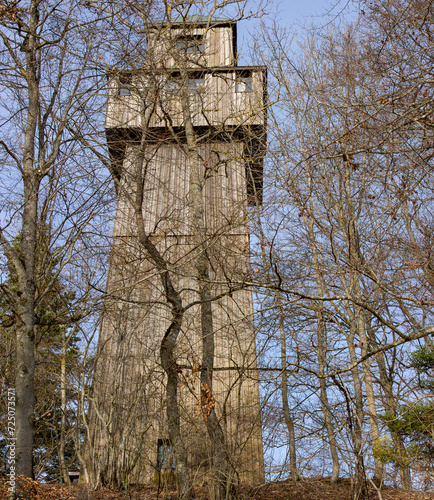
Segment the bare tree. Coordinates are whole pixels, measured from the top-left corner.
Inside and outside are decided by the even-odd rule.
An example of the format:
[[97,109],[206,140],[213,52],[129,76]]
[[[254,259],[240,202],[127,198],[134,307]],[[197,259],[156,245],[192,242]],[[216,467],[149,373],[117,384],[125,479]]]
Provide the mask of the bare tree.
[[[384,479],[384,466],[375,451],[386,428],[379,417],[392,403],[383,404],[380,380],[387,380],[385,367],[402,345],[431,334],[429,274],[415,275],[408,252],[422,244],[423,237],[413,237],[411,246],[407,243],[416,227],[426,227],[431,197],[429,193],[431,156],[426,146],[430,126],[425,126],[424,104],[421,91],[427,81],[412,52],[418,43],[404,24],[398,29],[392,20],[407,15],[407,7],[381,1],[372,7],[379,24],[361,25],[343,29],[331,28],[328,36],[308,37],[301,57],[286,47],[285,34],[277,29],[258,44],[258,49],[271,55],[266,64],[271,68],[274,106],[272,112],[274,141],[271,145],[271,162],[275,176],[270,181],[275,198],[269,198],[276,208],[268,221],[268,239],[274,246],[267,265],[275,278],[264,282],[263,287],[279,289],[290,305],[294,297],[308,310],[315,312],[309,320],[316,337],[306,336],[317,348],[317,366],[313,365],[308,345],[303,359],[298,361],[299,369],[318,377],[324,418],[336,478],[338,462],[335,435],[330,424],[326,384],[334,384],[333,399],[340,395],[339,408],[347,408],[347,423],[350,427],[355,478],[352,498],[366,497],[365,481],[366,469],[373,467],[373,483],[379,487]],[[429,42],[425,30],[431,16],[427,5],[419,24],[421,55],[429,57]],[[402,486],[410,487],[409,471],[403,459],[400,465]],[[387,390],[397,405],[399,381],[397,376]],[[420,269],[427,269],[427,254],[419,256]],[[296,267],[301,280],[295,284],[291,273]],[[395,436],[396,447],[405,455],[402,442]],[[407,80],[397,80],[398,73],[407,75]],[[374,449],[367,453],[367,438]]]
[[[82,316],[78,305],[80,294],[76,294],[76,313],[66,306],[50,318],[39,316],[41,305],[54,290],[65,270],[76,258],[79,242],[84,242],[87,224],[102,220],[98,211],[96,193],[99,201],[104,192],[103,177],[96,182],[96,177],[90,177],[92,159],[82,153],[78,136],[93,132],[89,119],[91,108],[98,112],[97,89],[104,82],[93,75],[91,62],[96,53],[94,45],[96,27],[91,25],[84,9],[79,2],[63,2],[54,6],[48,2],[31,1],[25,9],[10,5],[1,12],[2,106],[2,140],[0,144],[4,172],[2,186],[3,195],[0,240],[4,256],[17,278],[16,290],[8,290],[13,313],[11,318],[16,334],[16,474],[33,477],[33,450],[35,422],[35,356],[38,352],[39,335],[48,323],[61,326],[77,320]],[[14,245],[14,238],[20,233],[20,246]]]

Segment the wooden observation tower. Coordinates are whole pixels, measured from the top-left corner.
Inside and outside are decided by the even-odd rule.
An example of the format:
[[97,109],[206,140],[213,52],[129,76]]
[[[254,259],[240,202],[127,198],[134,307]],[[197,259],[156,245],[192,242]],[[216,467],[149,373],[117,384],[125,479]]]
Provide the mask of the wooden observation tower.
[[[264,471],[252,295],[247,283],[251,282],[248,207],[261,203],[262,169],[266,130],[266,69],[262,67],[239,67],[236,62],[236,24],[228,20],[195,16],[169,23],[156,23],[146,29],[147,48],[144,66],[137,70],[113,71],[109,76],[109,92],[105,125],[118,197],[105,305],[99,339],[92,401],[89,418],[91,432],[88,455],[88,479],[95,484],[150,483],[173,480],[173,451],[167,428],[165,385],[167,378],[160,359],[161,343],[171,324],[171,311],[161,279],[162,273],[138,239],[145,234],[156,248],[182,302],[183,310],[182,326],[175,347],[181,432],[192,476],[205,479],[212,462],[212,449],[205,427],[207,412],[214,409],[225,436],[225,446],[240,482],[257,483],[264,481]],[[201,283],[197,276],[197,259],[206,262],[212,317],[213,359],[213,384],[209,399],[205,402],[200,379],[204,338],[201,311]],[[192,178],[193,163],[200,175]]]

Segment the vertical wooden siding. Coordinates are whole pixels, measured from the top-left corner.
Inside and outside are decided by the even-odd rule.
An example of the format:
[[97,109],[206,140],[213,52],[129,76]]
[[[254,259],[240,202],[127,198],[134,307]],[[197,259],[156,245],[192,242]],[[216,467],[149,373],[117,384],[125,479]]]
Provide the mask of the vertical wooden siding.
[[[252,92],[236,93],[236,71],[209,71],[204,74],[205,83],[202,89],[188,95],[193,109],[193,125],[198,126],[235,126],[264,125],[266,113],[265,104],[263,100],[264,92],[264,75],[262,70],[252,70],[252,79],[253,87]],[[150,99],[148,92],[149,84],[146,79],[146,75],[134,75],[133,81],[132,92],[130,96],[119,96],[120,83],[117,77],[110,78],[109,87],[109,96],[107,105],[105,126],[107,129],[116,127],[135,128],[143,128],[142,117],[143,101]],[[156,99],[158,104],[149,126],[154,127],[167,127],[169,116],[173,126],[183,126],[183,121],[179,95],[167,93],[165,89],[165,83],[170,75],[161,75],[158,87],[152,95],[151,99]]]
[[[167,424],[165,414],[165,374],[160,364],[159,353],[161,340],[170,323],[170,311],[165,300],[159,277],[137,240],[134,214],[128,196],[134,196],[137,180],[135,176],[139,143],[128,142],[122,167],[114,225],[111,258],[95,371],[91,441],[95,456],[92,466],[98,468],[101,477],[115,477],[121,470],[130,483],[153,482],[157,463],[157,440],[167,438]],[[264,480],[259,391],[257,377],[252,292],[245,284],[250,282],[249,233],[247,202],[246,162],[243,142],[218,142],[214,140],[200,146],[198,151],[201,162],[208,255],[216,299],[212,304],[215,335],[215,385],[216,408],[227,437],[229,452],[243,482],[256,483]],[[192,244],[189,196],[189,166],[182,142],[148,143],[141,169],[146,173],[143,206],[145,229],[166,259],[175,286],[180,291],[184,306],[199,299],[194,261],[196,250]],[[205,55],[191,63],[191,68],[200,67],[205,73],[205,84],[201,91],[190,95],[194,126],[234,127],[265,126],[264,93],[264,69],[252,70],[253,92],[235,93],[235,74],[243,68],[234,68],[232,31],[230,27],[212,27],[206,30],[192,27],[189,34],[204,34],[206,40]],[[148,33],[148,64],[155,72],[144,71],[131,74],[131,96],[119,96],[120,81],[117,74],[110,78],[105,128],[143,129],[143,105],[151,104],[148,99],[158,100],[156,109],[148,128],[166,128],[170,120],[172,126],[183,127],[179,97],[165,92],[165,83],[179,63],[172,50],[174,39],[183,32],[174,29],[162,28]],[[197,374],[201,356],[200,309],[195,305],[187,309],[177,347],[177,359],[180,366],[182,431],[192,467],[206,474],[206,465],[210,460],[205,427],[200,410],[200,388]],[[105,453],[104,464],[97,459]]]

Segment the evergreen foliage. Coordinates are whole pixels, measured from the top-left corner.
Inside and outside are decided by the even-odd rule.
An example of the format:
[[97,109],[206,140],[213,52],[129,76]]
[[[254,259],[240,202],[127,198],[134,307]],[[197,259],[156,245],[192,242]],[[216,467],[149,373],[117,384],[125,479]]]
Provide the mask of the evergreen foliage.
[[427,397],[414,402],[398,406],[396,415],[386,411],[383,417],[391,433],[398,433],[410,444],[407,448],[407,457],[399,457],[393,447],[387,446],[387,440],[383,440],[382,445],[377,447],[373,452],[384,461],[398,462],[403,460],[416,461],[426,470],[432,470],[434,463],[434,401],[432,397],[434,393],[434,347],[431,343],[419,349],[411,354],[411,366],[416,370],[417,378],[417,384],[420,389],[428,392]]
[[[61,367],[64,362],[66,369],[66,398],[68,402],[66,412],[66,434],[65,461],[71,467],[77,467],[71,430],[76,426],[76,418],[74,404],[74,389],[70,381],[79,361],[78,337],[73,332],[74,324],[79,316],[74,309],[75,293],[65,288],[58,273],[59,259],[56,255],[56,250],[50,250],[48,244],[48,229],[43,227],[39,235],[39,248],[37,266],[37,315],[38,321],[34,331],[36,366],[35,382],[36,386],[35,437],[34,457],[35,475],[47,481],[60,481],[59,454],[59,440],[61,429],[62,410],[61,397]],[[8,263],[8,275],[1,285],[0,304],[0,380],[4,389],[15,387],[16,355],[16,346],[15,333],[16,325],[19,320],[15,308],[19,294],[18,279],[13,266]],[[6,451],[4,445],[4,434],[7,423],[3,417],[0,421],[0,451],[1,469],[5,468]],[[21,234],[14,241],[14,249],[21,255]],[[5,390],[0,398],[6,397]]]

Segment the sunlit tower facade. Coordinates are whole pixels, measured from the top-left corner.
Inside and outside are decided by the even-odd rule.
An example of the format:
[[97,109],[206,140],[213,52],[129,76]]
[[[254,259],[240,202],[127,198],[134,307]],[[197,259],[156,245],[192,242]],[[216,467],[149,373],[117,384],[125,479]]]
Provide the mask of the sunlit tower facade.
[[[200,160],[202,199],[204,211],[204,246],[208,260],[213,293],[212,310],[215,347],[212,403],[225,434],[226,445],[239,480],[248,483],[261,483],[264,478],[260,406],[253,313],[249,244],[249,206],[260,205],[262,198],[262,168],[266,131],[266,68],[237,66],[236,23],[229,20],[195,17],[150,25],[146,30],[147,48],[143,69],[110,72],[105,128],[110,149],[111,169],[117,189],[117,203],[105,302],[100,333],[90,414],[89,475],[94,483],[119,484],[170,481],[173,474],[172,450],[168,434],[165,406],[165,374],[160,361],[161,341],[170,324],[170,313],[158,273],[137,237],[137,218],[134,211],[138,179],[142,181],[143,195],[141,201],[144,229],[164,259],[185,308],[182,329],[176,348],[182,435],[189,454],[188,460],[193,476],[199,480],[205,478],[211,461],[209,439],[206,433],[198,373],[201,368],[200,308],[194,262],[196,249],[193,240],[189,153],[186,138],[186,116],[190,117],[193,128],[196,157]],[[188,116],[180,98],[182,92],[188,96]]]

